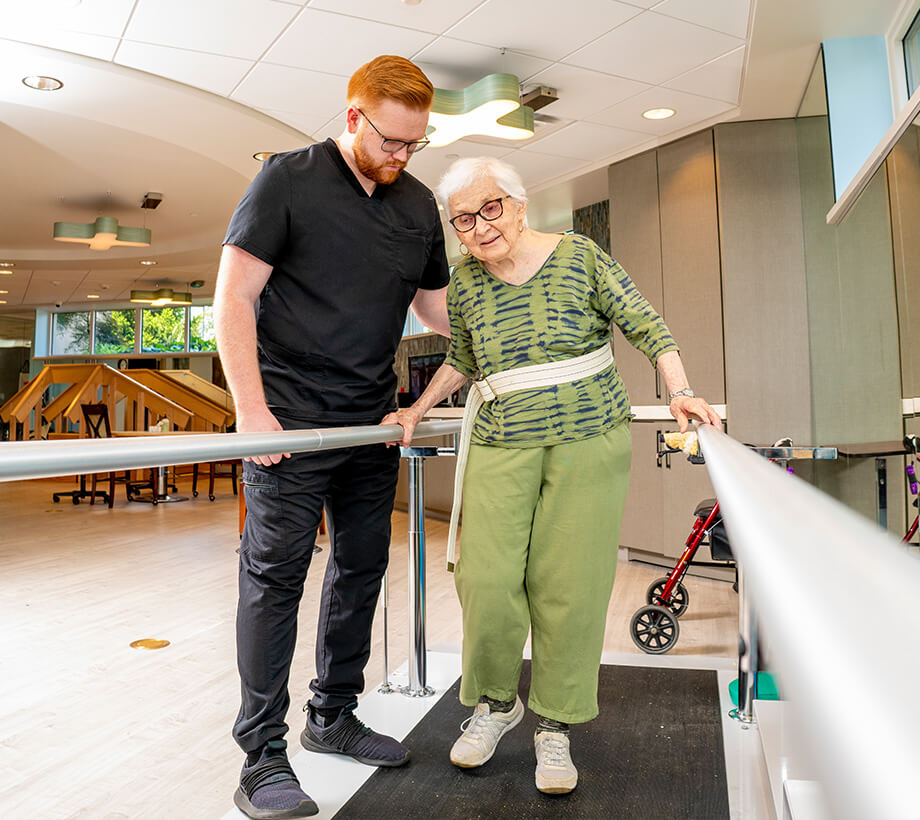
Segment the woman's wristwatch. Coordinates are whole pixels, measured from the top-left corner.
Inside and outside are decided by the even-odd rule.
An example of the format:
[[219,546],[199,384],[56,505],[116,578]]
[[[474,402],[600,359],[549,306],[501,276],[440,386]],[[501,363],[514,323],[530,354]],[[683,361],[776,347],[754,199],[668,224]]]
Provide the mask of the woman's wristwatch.
[[694,391],[688,387],[673,391],[668,394],[669,398],[669,402],[679,396],[684,396],[692,398],[695,397]]

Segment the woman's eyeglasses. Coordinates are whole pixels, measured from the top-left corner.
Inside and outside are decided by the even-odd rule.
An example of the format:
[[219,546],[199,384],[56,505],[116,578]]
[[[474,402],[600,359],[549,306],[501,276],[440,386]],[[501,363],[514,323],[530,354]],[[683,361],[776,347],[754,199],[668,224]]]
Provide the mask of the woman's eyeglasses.
[[391,153],[398,153],[404,146],[410,155],[423,149],[430,141],[426,139],[411,141],[407,141],[389,138],[385,137],[361,109],[356,109],[378,134],[382,139],[382,143],[381,147],[384,152]]
[[475,227],[477,215],[486,221],[493,221],[502,216],[503,212],[502,200],[509,197],[505,196],[486,202],[477,212],[459,214],[450,219],[449,222],[458,232],[467,232]]

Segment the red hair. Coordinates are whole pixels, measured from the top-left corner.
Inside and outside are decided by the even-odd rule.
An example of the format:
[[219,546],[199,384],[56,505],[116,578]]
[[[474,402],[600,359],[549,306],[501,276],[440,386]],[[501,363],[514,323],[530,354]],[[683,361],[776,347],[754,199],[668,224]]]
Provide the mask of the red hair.
[[370,107],[384,99],[391,99],[413,109],[426,110],[430,109],[434,92],[432,84],[421,70],[410,61],[402,57],[393,55],[382,55],[359,67],[350,78],[347,91],[348,102]]

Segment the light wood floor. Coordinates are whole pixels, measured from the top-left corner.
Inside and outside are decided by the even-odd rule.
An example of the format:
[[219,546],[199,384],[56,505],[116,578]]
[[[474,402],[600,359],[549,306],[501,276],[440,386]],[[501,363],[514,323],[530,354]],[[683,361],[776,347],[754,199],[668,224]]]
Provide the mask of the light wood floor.
[[[209,504],[206,494],[185,503],[162,505],[128,504],[120,494],[114,508],[51,501],[53,490],[73,488],[67,481],[0,483],[0,766],[0,816],[5,820],[215,818],[229,810],[243,757],[229,735],[239,699],[234,643],[236,593],[237,503],[226,480],[219,482],[217,500]],[[737,638],[737,598],[728,583],[693,577],[687,581],[692,603],[682,619],[680,641],[670,654],[733,657]],[[427,525],[428,648],[461,645],[460,612],[450,575],[443,571],[447,524],[432,520]],[[290,744],[296,745],[313,671],[314,635],[320,586],[328,548],[314,558],[301,609],[299,639],[291,681]],[[406,516],[394,512],[389,590],[389,666],[394,669],[409,656]],[[661,568],[621,561],[607,621],[606,651],[640,654],[628,636],[628,621]],[[383,678],[382,619],[378,617],[367,675],[370,688]],[[140,638],[165,638],[172,644],[158,652],[132,649],[128,644]]]

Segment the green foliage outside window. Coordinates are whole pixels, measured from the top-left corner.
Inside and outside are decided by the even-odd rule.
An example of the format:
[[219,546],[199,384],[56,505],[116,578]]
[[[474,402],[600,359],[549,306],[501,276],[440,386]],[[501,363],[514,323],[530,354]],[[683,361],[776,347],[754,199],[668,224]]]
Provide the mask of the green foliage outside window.
[[[50,356],[111,356],[131,354],[135,351],[137,329],[135,308],[114,310],[53,312],[51,316],[52,326]],[[141,352],[151,353],[217,352],[213,306],[188,307],[167,307],[143,309],[141,313]],[[186,348],[186,308],[189,312],[189,340]],[[92,341],[90,337],[90,326],[94,327]]]
[[95,315],[95,332],[94,353],[97,355],[133,353],[135,344],[135,310],[131,309],[124,310],[97,311]]
[[148,308],[142,311],[142,352],[148,353],[163,352],[181,352],[185,350],[185,309],[180,307]]
[[89,338],[90,312],[62,312],[54,314],[52,330],[52,355],[89,354]]
[[194,352],[213,351],[217,350],[213,311],[213,306],[189,307],[190,323],[190,329],[189,350]]

